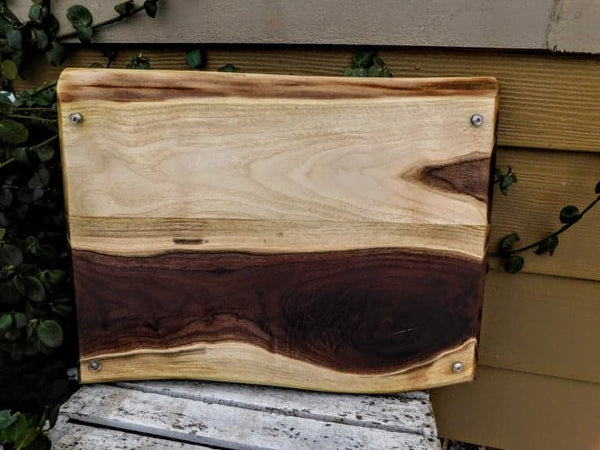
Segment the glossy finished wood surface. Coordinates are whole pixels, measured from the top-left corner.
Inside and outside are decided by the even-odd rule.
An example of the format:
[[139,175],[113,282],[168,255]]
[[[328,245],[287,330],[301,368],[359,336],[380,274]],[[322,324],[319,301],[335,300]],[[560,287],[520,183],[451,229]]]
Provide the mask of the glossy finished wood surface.
[[[59,81],[61,141],[80,330],[81,380],[87,382],[135,378],[202,378],[351,392],[387,392],[443,385],[473,378],[476,344],[479,331],[489,225],[489,179],[494,143],[497,85],[492,78],[363,80],[359,79],[156,71],[68,70]],[[94,358],[102,363],[101,371],[91,372],[86,366]],[[482,126],[473,126],[470,119],[475,112],[485,117]],[[68,117],[77,111],[84,119],[76,125]],[[455,362],[463,363],[463,371],[452,371]]]

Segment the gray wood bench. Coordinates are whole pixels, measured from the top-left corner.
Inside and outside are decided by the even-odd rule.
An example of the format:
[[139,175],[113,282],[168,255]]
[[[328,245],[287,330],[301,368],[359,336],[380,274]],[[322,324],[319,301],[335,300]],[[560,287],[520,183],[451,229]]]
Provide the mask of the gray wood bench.
[[420,391],[393,395],[343,395],[254,386],[217,383],[176,381],[152,381],[89,385],[83,387],[62,407],[60,417],[50,436],[56,449],[74,450],[103,449],[202,449],[206,448],[253,449],[440,449],[435,422],[428,394]]

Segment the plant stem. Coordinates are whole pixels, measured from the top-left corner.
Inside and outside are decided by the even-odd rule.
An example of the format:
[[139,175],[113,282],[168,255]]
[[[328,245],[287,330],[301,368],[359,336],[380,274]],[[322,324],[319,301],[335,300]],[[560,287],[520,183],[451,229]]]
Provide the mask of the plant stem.
[[53,88],[57,85],[57,81],[53,81],[44,86],[38,88],[33,91],[27,96],[32,97],[41,93],[49,89]]
[[15,158],[13,157],[9,159],[8,159],[0,164],[0,169],[3,168],[8,165],[15,161]]
[[56,134],[42,142],[39,143],[33,146],[29,147],[31,150],[36,149],[50,143],[58,138],[58,134]]
[[[143,10],[144,10],[144,6],[140,6],[132,11],[129,15],[119,15],[94,25],[91,28],[94,30],[122,21],[130,17]],[[60,41],[78,36],[77,31],[72,31],[74,32],[67,33],[56,37],[56,41]]]
[[513,254],[519,253],[534,248],[547,239],[558,236],[574,225],[582,219],[584,215],[596,205],[600,200],[600,196],[599,196],[589,204],[579,215],[574,221],[564,225],[558,230],[542,239],[539,240],[527,246],[516,249],[511,252]]
[[40,118],[40,117],[25,115],[14,114],[12,115],[5,116],[12,119],[21,119],[34,120],[51,123],[57,123],[57,120],[55,119]]
[[13,25],[16,24],[19,26],[23,25],[23,24],[19,18],[10,10],[6,4],[6,0],[2,0],[1,2],[0,0],[0,14],[9,20]]
[[16,110],[20,112],[55,112],[55,110],[50,107],[17,107]]

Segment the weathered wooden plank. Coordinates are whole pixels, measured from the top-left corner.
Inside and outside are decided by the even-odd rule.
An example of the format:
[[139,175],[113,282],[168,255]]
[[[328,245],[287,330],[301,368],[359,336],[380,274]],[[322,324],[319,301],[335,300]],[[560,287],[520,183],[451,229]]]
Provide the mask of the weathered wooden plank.
[[322,421],[407,433],[422,434],[429,437],[437,437],[437,432],[427,393],[419,391],[383,396],[348,395],[323,393],[247,385],[219,383],[164,381],[149,381],[145,382],[127,382],[117,383],[120,387],[214,404],[224,405]]
[[[490,240],[490,251],[496,251],[498,243],[502,237],[511,232],[517,232],[522,239],[515,246],[526,245],[543,238],[560,227],[559,212],[564,205],[577,205],[581,210],[597,197],[593,190],[600,179],[600,155],[587,153],[559,152],[545,152],[521,149],[500,149],[497,153],[496,165],[506,171],[506,165],[511,165],[518,177],[518,183],[510,188],[508,196],[502,196],[496,188],[492,212],[492,230]],[[600,207],[596,207],[587,214],[584,219],[559,237],[560,244],[553,256],[546,255],[538,256],[531,252],[526,253],[525,271],[527,272],[596,280],[600,280],[600,226]],[[499,268],[499,261],[495,258],[490,258],[490,265],[494,268]]]
[[[521,53],[464,51],[453,49],[433,49],[386,48],[379,51],[396,77],[459,76],[476,76],[487,75],[496,77],[501,87],[498,133],[499,145],[539,148],[600,152],[600,139],[596,125],[600,120],[600,61],[596,58],[559,55],[538,55]],[[349,48],[305,47],[219,47],[208,51],[208,70],[215,70],[227,63],[233,63],[243,72],[271,73],[305,75],[341,75],[350,62],[355,49]],[[143,48],[143,54],[151,59],[154,69],[187,69],[184,56],[186,48]],[[34,64],[27,72],[28,79],[20,83],[22,87],[33,87],[45,80],[57,78],[60,70],[49,66],[44,60]],[[103,62],[105,58],[100,49],[74,50],[67,62],[68,66],[87,67],[93,62]],[[135,49],[120,49],[113,67],[122,67]]]
[[267,449],[290,448],[303,449],[326,448],[332,445],[342,448],[390,448],[439,449],[439,442],[435,438],[409,433],[392,432],[384,430],[288,416],[186,399],[103,385],[95,385],[82,388],[66,403],[65,412],[69,417],[85,423],[109,426],[126,431],[130,430],[150,434],[157,437],[174,438],[184,441],[228,448],[253,449]]
[[496,271],[492,271],[487,275],[480,345],[478,349],[479,361],[482,365],[591,382],[600,383],[600,359],[598,355],[598,344],[600,337],[600,282],[524,274],[511,275]]
[[[489,216],[488,198],[497,96],[496,80],[488,78],[425,79],[364,79],[154,71],[77,70],[64,72],[59,83],[62,154],[69,221],[77,297],[83,382],[154,378],[196,378],[352,392],[394,392],[467,380],[473,376],[475,348],[479,325]],[[378,242],[359,235],[373,230],[362,223],[380,223]],[[86,370],[92,358],[101,361],[102,371]],[[75,111],[84,117],[80,124],[68,120]],[[483,123],[472,124],[475,112],[483,116]],[[463,362],[463,371],[451,370],[456,361]],[[448,239],[437,238],[446,231],[440,225],[450,228]],[[158,229],[163,243],[154,243]],[[112,239],[124,227],[120,241]]]
[[48,433],[54,449],[65,450],[130,450],[134,449],[155,450],[207,450],[211,448],[198,444],[193,444],[147,436],[110,429],[70,422],[67,420],[66,416],[61,416],[54,428]]
[[440,436],[504,449],[556,450],[573,449],[598,450],[600,442],[600,384],[581,382],[553,377],[535,375],[514,371],[479,366],[477,380],[472,383],[432,390],[431,394]]
[[[553,0],[539,0],[525,4],[518,0],[510,0],[480,4],[464,0],[429,0],[425,2],[408,2],[401,5],[391,0],[375,0],[366,4],[358,0],[280,0],[275,3],[264,0],[206,0],[201,3],[193,0],[180,0],[174,3],[168,2],[160,3],[159,13],[154,21],[144,17],[135,17],[124,27],[114,27],[108,32],[98,34],[94,41],[120,43],[219,43],[312,44],[407,45],[456,47],[538,49],[548,49],[547,29],[554,4]],[[111,6],[96,0],[81,0],[82,4],[90,6],[97,22],[115,15]],[[57,2],[54,13],[62,19],[63,31],[72,29],[64,17],[68,4]],[[570,51],[570,32],[554,36],[555,40],[565,41],[565,46],[560,46],[561,50]],[[27,16],[27,4],[8,0],[23,17]],[[582,50],[600,52],[594,40]]]

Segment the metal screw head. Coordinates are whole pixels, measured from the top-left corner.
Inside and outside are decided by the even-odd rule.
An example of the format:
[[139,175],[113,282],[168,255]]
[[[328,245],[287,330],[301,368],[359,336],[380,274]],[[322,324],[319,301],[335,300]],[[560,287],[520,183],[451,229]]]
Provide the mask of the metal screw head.
[[90,361],[88,365],[88,370],[92,372],[96,372],[100,371],[101,367],[101,362],[95,359],[91,361]]
[[484,121],[484,119],[482,115],[480,114],[475,114],[471,117],[471,121],[472,125],[478,127],[482,125]]
[[83,120],[83,118],[81,114],[76,112],[75,113],[71,113],[69,116],[69,120],[74,124],[78,124],[82,122]]
[[452,367],[453,372],[458,373],[462,372],[463,368],[464,368],[463,363],[459,362],[455,362]]

